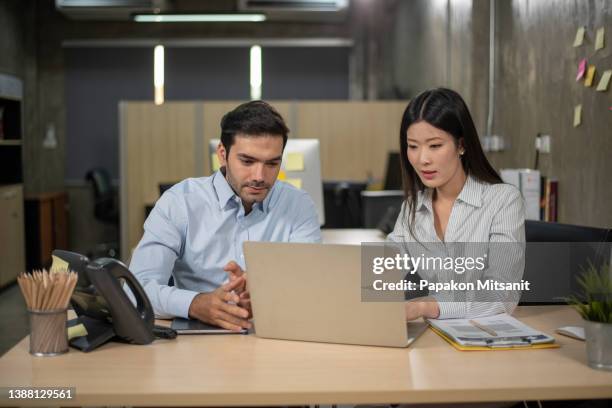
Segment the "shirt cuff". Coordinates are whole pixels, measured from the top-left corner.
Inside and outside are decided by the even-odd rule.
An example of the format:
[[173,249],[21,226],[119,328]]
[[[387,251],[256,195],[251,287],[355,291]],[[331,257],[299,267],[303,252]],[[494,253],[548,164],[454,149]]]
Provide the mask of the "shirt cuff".
[[466,314],[466,302],[449,301],[445,296],[435,295],[433,297],[438,303],[440,313],[437,319],[465,318]]
[[168,298],[166,310],[170,314],[177,317],[181,317],[187,319],[189,318],[189,309],[191,304],[193,300],[200,292],[174,288],[173,292]]

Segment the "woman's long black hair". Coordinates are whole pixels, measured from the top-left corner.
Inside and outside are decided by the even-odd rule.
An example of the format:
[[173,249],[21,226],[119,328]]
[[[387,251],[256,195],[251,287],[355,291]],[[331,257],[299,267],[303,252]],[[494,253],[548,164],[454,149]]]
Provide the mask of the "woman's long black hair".
[[400,214],[411,235],[416,238],[414,232],[414,224],[418,193],[425,191],[425,186],[408,160],[407,149],[408,149],[407,130],[413,124],[423,121],[452,135],[456,146],[460,145],[461,139],[465,152],[461,157],[462,165],[466,175],[470,175],[481,181],[493,184],[502,183],[500,176],[488,161],[482,149],[476,129],[469,111],[462,97],[455,91],[444,88],[435,88],[423,92],[410,101],[403,114],[399,135],[403,186],[405,202],[404,211]]

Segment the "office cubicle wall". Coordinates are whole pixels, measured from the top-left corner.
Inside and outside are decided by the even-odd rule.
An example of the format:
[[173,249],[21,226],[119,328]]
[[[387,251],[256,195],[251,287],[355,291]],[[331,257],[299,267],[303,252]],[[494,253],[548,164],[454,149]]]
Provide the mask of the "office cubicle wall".
[[[240,101],[209,102],[205,101],[168,102],[158,107],[150,102],[123,102],[119,105],[121,206],[121,257],[126,261],[142,235],[145,216],[145,206],[154,204],[159,196],[159,184],[178,181],[188,177],[198,177],[210,174],[210,157],[208,151],[208,140],[220,137],[220,121],[223,115],[238,105]],[[308,101],[303,102],[273,101],[273,105],[285,119],[291,131],[289,136],[299,138],[318,138],[321,144],[321,166],[322,178],[328,180],[365,180],[369,178],[383,179],[388,151],[398,149],[398,133],[402,114],[406,105],[406,101],[384,101],[362,102],[343,101],[329,102]]]

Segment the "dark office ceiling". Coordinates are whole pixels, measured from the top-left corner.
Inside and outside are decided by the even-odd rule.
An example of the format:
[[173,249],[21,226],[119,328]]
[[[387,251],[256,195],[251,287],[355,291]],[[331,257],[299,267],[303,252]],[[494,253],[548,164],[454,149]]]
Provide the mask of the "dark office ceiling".
[[134,14],[145,13],[265,13],[269,21],[301,21],[324,22],[341,22],[345,20],[350,0],[208,0],[204,1],[200,0],[55,0],[57,10],[70,19],[79,20],[102,21],[130,21]]

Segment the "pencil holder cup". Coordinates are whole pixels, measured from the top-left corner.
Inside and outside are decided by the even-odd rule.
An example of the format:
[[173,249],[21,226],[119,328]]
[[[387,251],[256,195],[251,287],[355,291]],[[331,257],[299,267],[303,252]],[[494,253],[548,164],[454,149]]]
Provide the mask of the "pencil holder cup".
[[28,309],[30,320],[30,354],[37,356],[54,356],[63,354],[68,351],[68,343],[66,323],[67,319],[67,309],[41,310],[36,310]]

